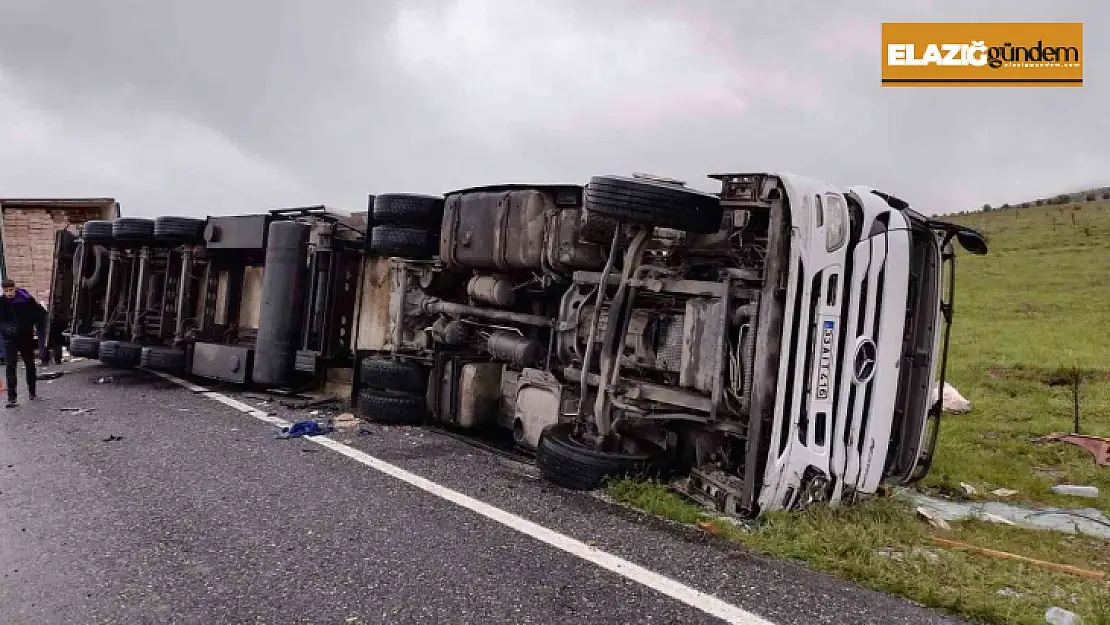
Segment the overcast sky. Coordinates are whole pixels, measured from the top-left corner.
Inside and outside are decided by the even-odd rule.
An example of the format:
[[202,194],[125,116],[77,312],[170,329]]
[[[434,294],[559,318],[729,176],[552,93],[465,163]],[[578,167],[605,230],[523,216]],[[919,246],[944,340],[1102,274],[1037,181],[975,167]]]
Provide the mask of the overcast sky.
[[[592,174],[643,171],[685,179],[693,186],[714,190],[704,174],[721,171],[786,170],[842,184],[869,184],[899,195],[927,214],[1020,200],[1110,182],[1110,44],[1105,43],[1110,5],[1097,1],[830,1],[486,0],[9,0],[0,2],[0,196],[113,196],[128,215],[245,213],[285,206],[325,203],[346,210],[365,210],[367,193],[402,192],[437,193],[478,184],[537,181],[585,183]],[[1084,88],[880,88],[881,21],[1085,21]]]

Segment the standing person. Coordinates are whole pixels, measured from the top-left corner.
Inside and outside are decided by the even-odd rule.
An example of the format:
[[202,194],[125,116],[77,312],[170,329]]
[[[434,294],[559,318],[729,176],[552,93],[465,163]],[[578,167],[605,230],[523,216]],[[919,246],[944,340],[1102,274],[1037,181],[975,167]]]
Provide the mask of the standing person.
[[4,293],[0,300],[0,332],[4,345],[7,391],[7,408],[14,407],[17,401],[17,370],[19,359],[23,360],[26,371],[26,381],[30,399],[36,399],[36,381],[35,358],[36,344],[34,332],[46,316],[46,311],[29,292],[21,288],[16,288],[15,281],[5,278],[0,284]]

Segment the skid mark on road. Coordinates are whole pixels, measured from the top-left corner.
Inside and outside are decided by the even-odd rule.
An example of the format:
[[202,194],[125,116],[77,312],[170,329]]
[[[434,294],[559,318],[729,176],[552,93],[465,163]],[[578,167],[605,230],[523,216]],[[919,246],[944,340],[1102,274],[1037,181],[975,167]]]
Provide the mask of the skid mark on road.
[[[563,534],[429,480],[361,451],[326,437],[304,437],[311,441],[359,463],[478,514],[562,551],[636,582],[694,608],[734,625],[774,625],[774,623],[720,599]],[[153,371],[149,372],[205,397],[226,405],[272,425],[286,427],[291,424],[245,403],[171,375]]]

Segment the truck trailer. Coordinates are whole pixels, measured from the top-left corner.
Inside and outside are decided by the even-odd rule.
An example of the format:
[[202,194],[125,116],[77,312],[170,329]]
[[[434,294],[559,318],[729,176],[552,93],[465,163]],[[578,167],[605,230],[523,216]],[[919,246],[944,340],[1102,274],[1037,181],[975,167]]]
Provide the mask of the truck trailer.
[[197,218],[166,216],[153,219],[129,217],[84,223],[78,235],[63,233],[75,241],[55,257],[55,276],[72,276],[66,314],[68,345],[73,356],[93,358],[117,368],[139,367],[172,374],[191,375],[231,383],[303,388],[316,387],[331,367],[350,367],[355,288],[364,247],[360,219],[319,206],[271,210],[263,214]]

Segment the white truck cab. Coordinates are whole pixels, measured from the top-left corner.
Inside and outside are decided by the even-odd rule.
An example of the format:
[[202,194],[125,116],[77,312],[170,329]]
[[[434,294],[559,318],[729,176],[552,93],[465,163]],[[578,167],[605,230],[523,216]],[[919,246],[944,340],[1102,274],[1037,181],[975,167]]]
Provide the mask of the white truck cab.
[[[810,315],[796,320],[821,334],[799,352],[789,332],[783,334],[783,352],[818,362],[815,370],[802,370],[817,379],[808,388],[786,383],[779,388],[774,439],[782,438],[786,446],[771,452],[760,500],[761,510],[791,507],[798,503],[799,492],[837,506],[845,496],[872,495],[882,483],[905,484],[921,479],[928,470],[936,442],[941,408],[939,399],[947,355],[947,333],[951,320],[951,278],[945,294],[944,271],[952,278],[954,256],[949,244],[954,236],[970,253],[985,254],[987,246],[980,235],[966,228],[925,218],[899,199],[867,186],[851,186],[842,192],[852,221],[851,234],[834,269],[828,270],[844,277],[837,309],[829,305],[835,296],[829,290],[825,308]],[[805,298],[804,282],[816,279],[799,263],[793,266],[801,279],[793,293]],[[790,379],[790,358],[782,359],[779,378]],[[827,362],[834,362],[832,390],[820,383],[829,373]],[[797,397],[790,399],[790,392],[802,393],[803,408],[791,416]],[[808,218],[800,216],[797,222],[804,228]]]

